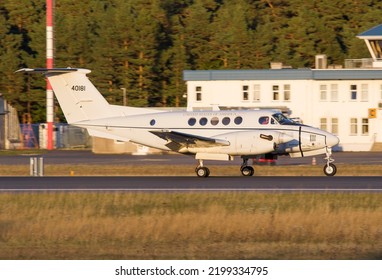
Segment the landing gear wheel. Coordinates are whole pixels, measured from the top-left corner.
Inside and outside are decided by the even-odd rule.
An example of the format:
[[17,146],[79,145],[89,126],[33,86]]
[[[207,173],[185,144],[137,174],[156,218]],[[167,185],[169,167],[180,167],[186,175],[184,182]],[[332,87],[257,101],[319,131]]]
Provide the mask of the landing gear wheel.
[[254,172],[254,171],[253,167],[249,166],[244,166],[242,167],[241,168],[241,172],[243,176],[253,176]]
[[208,177],[210,174],[210,172],[208,168],[206,167],[197,167],[196,169],[196,173],[198,177]]
[[337,170],[336,166],[332,163],[330,163],[325,165],[323,170],[324,170],[325,175],[330,176],[334,176],[336,174]]

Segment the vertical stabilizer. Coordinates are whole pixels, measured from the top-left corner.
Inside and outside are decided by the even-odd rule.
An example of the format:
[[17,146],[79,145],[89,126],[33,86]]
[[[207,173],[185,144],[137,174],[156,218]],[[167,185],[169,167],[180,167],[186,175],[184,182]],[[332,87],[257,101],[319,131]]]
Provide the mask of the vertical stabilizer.
[[41,72],[45,74],[49,81],[68,123],[73,125],[77,122],[112,117],[119,115],[117,111],[111,109],[112,108],[105,99],[88,78],[86,74],[92,72],[86,69],[64,68],[54,68],[52,69],[38,68],[36,69],[21,69],[17,72]]

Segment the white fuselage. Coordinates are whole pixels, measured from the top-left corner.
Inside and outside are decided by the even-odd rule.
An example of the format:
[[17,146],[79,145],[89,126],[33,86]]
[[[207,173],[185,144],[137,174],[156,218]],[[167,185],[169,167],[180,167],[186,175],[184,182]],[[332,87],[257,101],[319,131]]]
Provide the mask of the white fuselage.
[[212,138],[225,141],[226,145],[207,147],[189,145],[181,148],[177,152],[194,154],[201,153],[224,154],[235,156],[252,155],[270,153],[289,154],[297,156],[311,155],[313,151],[324,153],[322,149],[338,144],[338,137],[319,129],[295,123],[289,123],[281,124],[274,116],[280,114],[273,110],[239,110],[231,111],[159,112],[122,116],[96,120],[79,122],[74,124],[88,129],[94,134],[110,138],[133,142],[147,146],[169,151],[168,140],[159,137],[151,132],[156,131],[174,131],[186,134]]

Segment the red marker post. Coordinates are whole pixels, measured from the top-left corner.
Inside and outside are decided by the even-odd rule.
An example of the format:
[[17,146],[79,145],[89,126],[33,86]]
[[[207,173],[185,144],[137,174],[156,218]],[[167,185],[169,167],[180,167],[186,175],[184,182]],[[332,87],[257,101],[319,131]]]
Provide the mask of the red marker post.
[[[47,0],[46,3],[46,64],[47,68],[53,68],[53,51],[54,53],[53,46],[53,0]],[[54,108],[54,102],[53,91],[51,85],[47,79],[46,104],[47,108],[46,109],[47,117],[46,115],[47,125],[47,149],[52,151],[53,147],[53,130]]]

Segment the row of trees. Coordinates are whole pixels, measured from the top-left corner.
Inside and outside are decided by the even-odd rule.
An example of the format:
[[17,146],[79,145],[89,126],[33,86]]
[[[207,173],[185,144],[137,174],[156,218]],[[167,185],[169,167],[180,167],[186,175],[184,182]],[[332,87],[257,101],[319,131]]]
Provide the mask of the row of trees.
[[[326,53],[330,63],[342,64],[345,58],[370,57],[364,44],[356,35],[380,23],[382,12],[382,2],[377,0],[238,0],[234,1],[216,0],[91,0],[87,1],[55,0],[55,67],[82,67],[92,69],[91,79],[112,104],[122,104],[122,88],[126,88],[130,106],[184,106],[186,101],[182,96],[186,90],[181,71],[188,69],[251,69],[268,68],[271,61],[280,61],[294,67],[313,67],[315,54]],[[1,0],[0,6],[0,92],[22,113],[30,112],[34,122],[43,122],[45,118],[45,81],[39,77],[15,74],[15,70],[21,67],[45,67],[45,0]],[[56,114],[62,120],[62,115]]]

